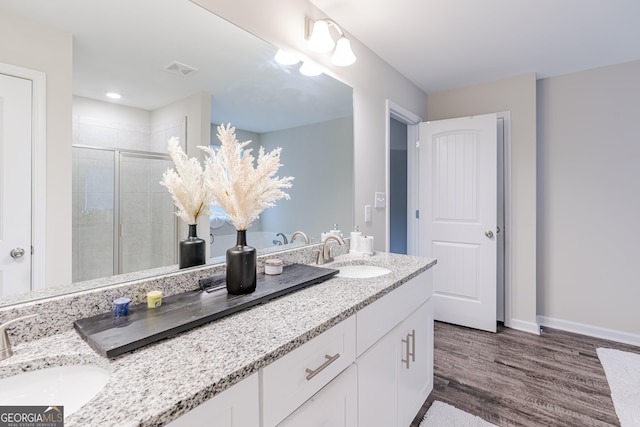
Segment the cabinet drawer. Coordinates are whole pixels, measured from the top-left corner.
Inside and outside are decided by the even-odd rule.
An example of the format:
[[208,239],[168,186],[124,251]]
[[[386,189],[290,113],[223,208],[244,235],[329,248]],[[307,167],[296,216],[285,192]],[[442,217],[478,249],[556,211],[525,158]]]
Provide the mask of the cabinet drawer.
[[357,355],[359,356],[391,330],[431,297],[433,293],[432,269],[429,269],[393,291],[356,313],[357,321]]
[[344,371],[282,422],[277,427],[322,427],[326,426],[337,427],[356,427],[358,418],[357,411],[357,368],[352,364]]
[[275,426],[327,384],[355,360],[355,336],[356,330],[355,317],[352,316],[262,369],[262,404],[263,418],[265,427]]

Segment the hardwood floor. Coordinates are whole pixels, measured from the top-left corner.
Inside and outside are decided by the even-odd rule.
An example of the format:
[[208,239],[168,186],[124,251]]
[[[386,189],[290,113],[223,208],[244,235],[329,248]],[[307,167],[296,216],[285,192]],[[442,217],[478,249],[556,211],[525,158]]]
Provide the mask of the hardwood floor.
[[410,426],[417,427],[434,400],[445,402],[501,427],[508,426],[619,426],[605,374],[596,353],[598,347],[612,348],[639,353],[640,348],[609,341],[551,329],[544,329],[539,336],[502,327],[494,334],[438,322],[435,322],[434,389]]

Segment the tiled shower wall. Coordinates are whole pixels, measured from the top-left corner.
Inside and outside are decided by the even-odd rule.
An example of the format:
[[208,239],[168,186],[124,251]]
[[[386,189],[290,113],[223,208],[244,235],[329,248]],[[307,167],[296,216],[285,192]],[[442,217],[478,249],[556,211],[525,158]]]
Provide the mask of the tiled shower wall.
[[[114,275],[114,246],[118,246],[114,236],[114,225],[116,196],[115,179],[117,150],[132,150],[148,153],[166,153],[167,142],[170,136],[183,136],[185,132],[184,120],[151,125],[132,124],[124,121],[74,115],[73,120],[73,145],[106,148],[107,150],[73,147],[73,248],[72,273],[74,282]],[[120,165],[121,192],[120,196],[122,232],[121,273],[131,272],[175,263],[176,230],[173,204],[166,189],[159,185],[163,172],[171,165],[170,160],[132,157],[124,152]]]

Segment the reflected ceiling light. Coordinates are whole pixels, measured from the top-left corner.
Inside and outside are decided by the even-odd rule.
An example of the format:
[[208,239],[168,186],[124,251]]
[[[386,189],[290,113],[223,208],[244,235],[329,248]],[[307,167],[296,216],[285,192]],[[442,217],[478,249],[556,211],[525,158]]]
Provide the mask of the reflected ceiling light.
[[311,76],[311,77],[320,75],[323,71],[322,68],[315,64],[309,61],[304,61],[301,66],[299,70],[303,75],[307,76]]
[[105,94],[108,98],[115,99],[120,99],[122,98],[121,94],[113,92],[109,92]]
[[[349,41],[342,30],[333,20],[327,19],[321,19],[314,22],[307,17],[306,20],[306,30],[307,46],[311,51],[322,53],[331,51],[335,46],[335,51],[331,58],[332,63],[339,66],[347,66],[352,64],[356,61],[356,57],[353,52]],[[335,28],[339,37],[337,47],[330,33],[330,27]]]
[[299,56],[295,54],[279,49],[276,54],[275,56],[275,60],[279,63],[283,65],[292,65],[297,64],[301,60]]

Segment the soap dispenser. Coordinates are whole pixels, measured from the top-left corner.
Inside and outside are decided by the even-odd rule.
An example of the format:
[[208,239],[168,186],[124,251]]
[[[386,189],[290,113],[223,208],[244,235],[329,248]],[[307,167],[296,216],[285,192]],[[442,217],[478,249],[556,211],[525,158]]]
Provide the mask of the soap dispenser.
[[363,234],[359,231],[359,227],[356,225],[353,230],[350,234],[350,252],[352,253],[356,253],[360,252],[360,243],[362,235]]

